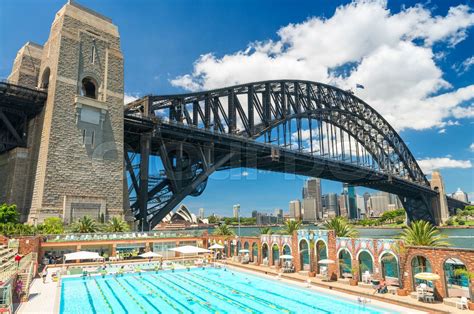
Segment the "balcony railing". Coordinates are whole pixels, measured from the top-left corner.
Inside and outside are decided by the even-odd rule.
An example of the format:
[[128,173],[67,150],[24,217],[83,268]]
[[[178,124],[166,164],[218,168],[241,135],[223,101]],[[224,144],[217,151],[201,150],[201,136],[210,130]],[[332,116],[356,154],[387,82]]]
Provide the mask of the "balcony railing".
[[138,241],[148,239],[175,238],[183,238],[202,237],[206,230],[192,230],[174,231],[168,230],[166,231],[138,232],[114,233],[91,233],[75,234],[53,235],[49,235],[45,236],[45,242],[70,242],[93,241],[116,240],[136,240]]

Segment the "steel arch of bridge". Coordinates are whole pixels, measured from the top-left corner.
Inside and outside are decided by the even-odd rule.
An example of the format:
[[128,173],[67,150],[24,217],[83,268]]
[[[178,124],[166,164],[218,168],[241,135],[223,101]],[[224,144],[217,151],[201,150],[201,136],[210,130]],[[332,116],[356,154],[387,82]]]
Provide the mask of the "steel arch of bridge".
[[[216,147],[220,142],[237,140],[242,143],[240,149],[263,142],[273,147],[268,150],[277,163],[282,151],[283,158],[292,151],[302,156],[308,154],[313,158],[321,158],[328,163],[351,164],[372,173],[372,179],[389,181],[396,180],[396,184],[408,186],[407,191],[412,188],[420,192],[418,197],[411,196],[404,203],[411,219],[425,219],[434,221],[434,214],[431,209],[432,197],[437,194],[429,188],[429,183],[404,141],[382,116],[366,103],[351,93],[329,85],[314,82],[293,80],[278,80],[252,83],[188,94],[160,96],[147,96],[128,105],[125,114],[130,120],[138,116],[152,118],[155,124],[152,132],[140,136],[140,146],[128,150],[141,154],[139,166],[134,168],[130,156],[126,156],[129,173],[132,183],[132,207],[137,217],[145,224],[156,224],[187,195],[199,195],[203,190],[208,177],[213,172],[220,169],[242,166],[243,157],[239,154],[241,162],[231,163],[236,154],[232,149],[217,151]],[[165,169],[164,174],[153,183],[148,182],[148,155],[153,153],[153,142],[157,148],[155,154],[160,155]],[[303,122],[309,128],[310,146],[305,148],[302,140]],[[196,156],[183,156],[187,143],[198,147]],[[202,141],[205,137],[214,138],[208,146]],[[354,183],[370,186],[369,180]],[[315,148],[313,137],[317,138]],[[292,136],[292,127],[296,135]],[[405,194],[397,190],[399,195]],[[288,169],[278,170],[284,172]]]

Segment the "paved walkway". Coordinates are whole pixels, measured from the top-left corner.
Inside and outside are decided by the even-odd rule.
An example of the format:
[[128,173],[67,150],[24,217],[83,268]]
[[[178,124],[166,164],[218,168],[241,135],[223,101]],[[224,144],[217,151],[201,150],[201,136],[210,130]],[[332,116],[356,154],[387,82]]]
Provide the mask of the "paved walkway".
[[[281,274],[281,278],[306,282],[309,278],[312,284],[322,287],[350,294],[364,297],[398,305],[416,309],[422,311],[426,311],[430,313],[470,313],[470,311],[456,309],[455,307],[446,305],[440,302],[431,304],[427,303],[423,303],[414,299],[409,296],[401,296],[389,294],[381,294],[373,295],[373,289],[369,289],[358,286],[351,286],[337,281],[329,282],[325,282],[318,278],[310,277],[296,273],[286,274]],[[243,264],[229,260],[228,258],[227,264],[243,268],[265,273],[275,276],[278,274],[277,269],[270,267],[253,265],[251,264]]]
[[59,287],[58,282],[53,282],[51,278],[51,274],[53,273],[53,269],[48,269],[48,276],[44,284],[41,278],[39,278],[33,280],[30,290],[30,294],[29,301],[21,303],[17,309],[15,313],[22,314],[46,314],[59,313],[59,291],[60,291]]

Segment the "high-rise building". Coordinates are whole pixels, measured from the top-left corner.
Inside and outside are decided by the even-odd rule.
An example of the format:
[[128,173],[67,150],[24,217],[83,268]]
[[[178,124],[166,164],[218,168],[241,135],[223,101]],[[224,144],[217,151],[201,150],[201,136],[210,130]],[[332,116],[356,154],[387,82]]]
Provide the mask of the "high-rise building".
[[337,216],[348,217],[348,211],[347,204],[348,204],[347,200],[347,196],[345,192],[342,193],[342,194],[337,197],[337,199],[339,210],[339,215]]
[[[309,214],[310,216],[314,216],[318,219],[322,218],[323,206],[322,202],[321,187],[321,180],[318,178],[310,178],[307,179],[303,188],[303,203],[305,198],[313,199],[315,200],[314,213]],[[312,202],[308,200],[308,206],[312,209]],[[304,205],[303,210],[304,212]]]
[[385,192],[380,192],[374,195],[373,195],[369,198],[370,216],[372,216],[379,217],[384,211],[388,210],[390,202],[389,193]]
[[314,222],[319,218],[319,214],[317,209],[316,200],[315,198],[305,198],[303,201],[303,219],[302,217],[303,222]]
[[253,210],[252,213],[252,218],[256,218],[257,217],[257,213],[259,213],[255,210]]
[[389,194],[389,204],[393,205],[394,209],[404,208],[399,198],[396,194]]
[[300,200],[292,200],[294,201],[290,201],[289,206],[290,218],[298,220],[301,220],[301,204]]
[[468,194],[461,190],[461,188],[458,188],[456,192],[452,194],[452,196],[453,198],[467,203],[469,201],[468,198]]
[[343,188],[345,197],[347,213],[347,217],[350,219],[358,219],[357,207],[356,200],[355,187],[352,185],[345,183],[344,182]]
[[233,208],[233,216],[234,218],[238,218],[239,217],[240,205],[236,204],[238,205],[234,205]]
[[359,195],[356,195],[356,208],[357,206],[358,217],[362,217],[361,218],[366,216],[365,204],[364,197]]
[[204,208],[199,208],[199,217],[200,219],[204,219],[205,217],[205,212]]
[[371,196],[369,192],[365,192],[363,195],[364,203],[364,207],[366,215],[369,215],[369,210],[368,205],[370,204],[368,204],[370,197]]
[[326,195],[327,209],[327,214],[328,218],[329,218],[341,215],[340,214],[340,212],[338,204],[338,197],[336,193],[330,193]]

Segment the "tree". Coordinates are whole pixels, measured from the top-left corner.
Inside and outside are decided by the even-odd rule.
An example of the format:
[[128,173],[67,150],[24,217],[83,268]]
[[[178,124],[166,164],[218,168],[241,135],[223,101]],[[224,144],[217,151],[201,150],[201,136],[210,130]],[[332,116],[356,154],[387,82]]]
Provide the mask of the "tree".
[[208,217],[208,220],[209,224],[214,224],[218,222],[218,220],[216,216],[214,215],[212,215]]
[[125,232],[130,230],[129,226],[122,218],[115,216],[109,220],[109,221],[106,227],[106,230],[110,232]]
[[405,215],[405,210],[403,208],[399,209],[386,211],[381,215],[380,220],[382,222],[386,222],[391,223],[395,221],[399,217],[404,217]]
[[264,227],[260,228],[260,234],[264,234],[269,235],[273,234],[273,231],[271,227]]
[[0,223],[18,223],[19,218],[19,214],[14,204],[8,205],[4,202],[0,207]]
[[225,236],[230,236],[234,235],[234,232],[228,225],[224,224],[223,224],[216,227],[213,233],[214,235]]
[[301,221],[291,220],[287,220],[285,223],[284,230],[283,228],[283,233],[288,235],[292,235],[294,232],[295,231],[299,229],[301,225]]
[[78,233],[93,233],[99,230],[97,223],[91,218],[87,216],[83,216],[85,217],[79,219],[76,223],[73,224],[72,231]]
[[63,223],[61,219],[57,217],[49,217],[44,220],[43,224],[38,225],[38,232],[44,234],[60,234],[64,233],[64,228]]
[[450,244],[443,240],[448,237],[440,234],[439,230],[428,221],[419,220],[411,223],[408,227],[404,229],[402,233],[401,238],[406,245],[419,246],[423,246],[442,247],[447,246]]
[[330,230],[334,230],[337,237],[355,237],[359,234],[358,233],[352,226],[348,224],[347,220],[341,217],[335,217],[330,220],[326,221],[323,226],[327,229]]

